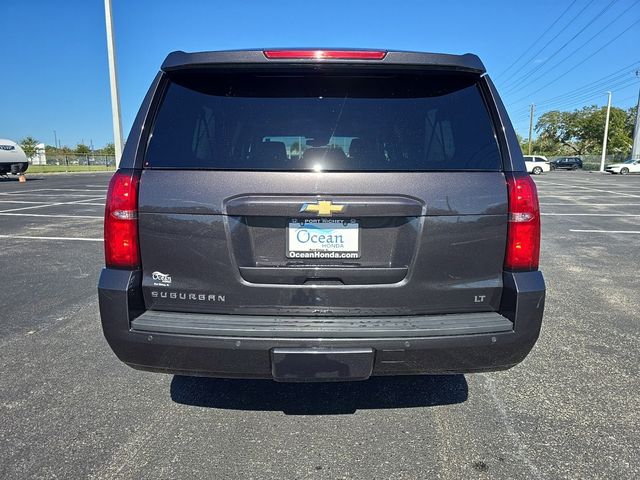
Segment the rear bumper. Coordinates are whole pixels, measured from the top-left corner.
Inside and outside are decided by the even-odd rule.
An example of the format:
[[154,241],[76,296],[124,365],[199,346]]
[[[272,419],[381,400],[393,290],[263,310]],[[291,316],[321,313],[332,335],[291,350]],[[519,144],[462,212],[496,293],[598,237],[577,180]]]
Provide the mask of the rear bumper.
[[[99,305],[105,337],[118,358],[132,367],[144,370],[191,375],[240,378],[273,378],[274,353],[287,349],[328,349],[361,351],[372,350],[371,375],[464,373],[507,369],[522,361],[533,347],[539,335],[544,308],[545,286],[541,272],[505,273],[503,295],[500,314],[472,314],[456,315],[455,322],[450,321],[452,316],[414,317],[404,323],[397,319],[396,326],[360,334],[342,329],[332,332],[331,327],[311,336],[306,332],[274,328],[272,335],[264,328],[259,331],[245,322],[236,328],[221,329],[219,320],[208,315],[210,321],[193,323],[194,314],[164,313],[159,316],[145,314],[140,287],[139,272],[104,269],[99,281]],[[415,326],[412,332],[406,329],[409,324]],[[183,320],[185,329],[178,327]]]

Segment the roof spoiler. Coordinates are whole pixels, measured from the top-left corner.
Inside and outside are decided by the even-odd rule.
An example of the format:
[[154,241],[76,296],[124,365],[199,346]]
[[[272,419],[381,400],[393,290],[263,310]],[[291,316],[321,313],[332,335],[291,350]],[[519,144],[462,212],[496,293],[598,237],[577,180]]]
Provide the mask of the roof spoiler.
[[[181,51],[176,51],[169,54],[163,63],[161,69],[166,72],[179,70],[212,66],[227,66],[252,64],[256,65],[293,64],[299,65],[306,64],[360,64],[367,65],[421,67],[468,72],[480,75],[485,74],[486,70],[481,60],[474,54],[457,55],[419,52],[394,51],[351,49],[277,49],[214,51],[189,53]],[[375,56],[361,55],[357,58],[332,58],[324,53],[337,52],[387,52],[380,59]],[[271,52],[293,52],[297,51],[306,53],[312,51],[319,52],[314,56],[302,56],[298,58],[267,58],[266,51]]]

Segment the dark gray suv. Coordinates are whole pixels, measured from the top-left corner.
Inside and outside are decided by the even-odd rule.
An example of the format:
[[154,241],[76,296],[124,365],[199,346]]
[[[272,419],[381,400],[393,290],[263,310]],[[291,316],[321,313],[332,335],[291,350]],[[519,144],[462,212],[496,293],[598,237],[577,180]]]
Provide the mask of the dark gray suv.
[[105,217],[106,264],[99,281],[99,301],[104,334],[119,359],[135,368],[178,374],[299,381],[358,380],[372,376],[505,370],[523,360],[539,337],[546,289],[538,268],[540,223],[537,195],[504,107],[477,56],[366,50],[254,50],[169,54],[154,81],[133,124],[119,168],[110,182]]

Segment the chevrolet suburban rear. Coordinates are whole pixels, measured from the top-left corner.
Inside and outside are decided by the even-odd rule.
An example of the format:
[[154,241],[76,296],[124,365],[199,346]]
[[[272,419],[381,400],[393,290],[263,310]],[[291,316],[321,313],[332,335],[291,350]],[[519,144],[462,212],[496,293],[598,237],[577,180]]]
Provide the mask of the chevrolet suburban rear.
[[304,381],[362,380],[374,375],[462,373],[508,369],[524,359],[539,338],[546,287],[539,269],[540,219],[535,185],[528,174],[516,137],[503,104],[477,56],[366,50],[253,50],[169,54],[152,84],[133,125],[119,167],[110,183],[105,214],[105,265],[99,281],[99,302],[104,335],[117,357],[137,369],[188,375]]

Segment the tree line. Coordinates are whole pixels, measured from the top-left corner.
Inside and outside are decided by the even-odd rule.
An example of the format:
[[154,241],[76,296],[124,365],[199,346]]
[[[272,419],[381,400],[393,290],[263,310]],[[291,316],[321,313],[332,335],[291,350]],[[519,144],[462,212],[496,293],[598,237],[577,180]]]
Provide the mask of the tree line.
[[[556,110],[547,112],[540,116],[535,125],[536,136],[532,143],[532,153],[543,154],[549,156],[576,155],[594,155],[601,154],[606,118],[606,107],[600,107],[593,105],[572,111],[562,111]],[[637,107],[632,107],[626,110],[616,107],[611,107],[610,113],[607,150],[608,154],[628,155],[631,151],[633,140],[633,134],[637,111]],[[519,135],[519,140],[524,154],[528,153],[529,147],[528,140]]]
[[[90,146],[79,142],[75,147],[63,146],[59,147],[50,145],[45,145],[45,155],[91,155],[115,155],[115,147],[113,143],[108,143],[102,148],[92,150]],[[19,144],[29,159],[37,153],[37,145],[42,142],[31,136],[27,136],[20,141]]]

